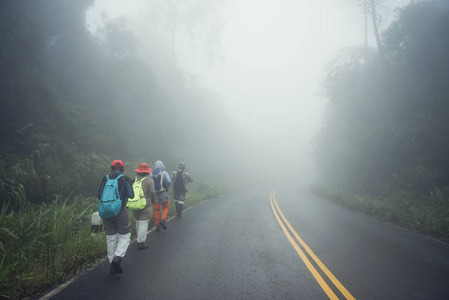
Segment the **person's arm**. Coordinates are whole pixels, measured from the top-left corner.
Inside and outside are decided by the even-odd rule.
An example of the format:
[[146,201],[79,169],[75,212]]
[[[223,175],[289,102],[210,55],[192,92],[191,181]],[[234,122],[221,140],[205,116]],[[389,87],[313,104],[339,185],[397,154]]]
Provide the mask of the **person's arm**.
[[145,178],[146,186],[147,191],[144,191],[145,197],[148,203],[150,200],[153,205],[155,201],[156,194],[154,186],[154,181],[150,178],[146,179]]
[[98,192],[98,197],[100,200],[103,192],[103,191],[106,180],[106,177],[104,177],[101,182],[100,185]]
[[187,183],[193,182],[194,181],[189,173],[185,173]]
[[169,175],[168,172],[164,171],[163,176],[165,177],[166,181],[166,185],[167,185],[166,187],[167,191],[171,183],[171,180]]
[[[144,178],[142,182],[142,189],[144,193],[144,196],[146,200],[146,205],[150,205],[150,207],[152,203],[154,203],[155,194],[154,183],[151,178]],[[152,193],[154,194],[152,199]]]
[[129,183],[131,180],[127,177],[124,176],[124,188],[126,196],[126,198],[131,199],[135,198],[134,197],[134,192]]

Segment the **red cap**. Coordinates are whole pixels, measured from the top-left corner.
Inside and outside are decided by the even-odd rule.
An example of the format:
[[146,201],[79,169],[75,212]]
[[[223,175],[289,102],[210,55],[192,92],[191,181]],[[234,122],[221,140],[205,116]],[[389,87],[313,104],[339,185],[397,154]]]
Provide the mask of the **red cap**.
[[111,167],[124,167],[124,165],[123,161],[119,160],[115,160],[111,163]]
[[134,170],[138,173],[148,173],[148,174],[152,173],[152,169],[150,168],[148,164],[144,163],[142,163],[140,164],[138,169],[136,169]]

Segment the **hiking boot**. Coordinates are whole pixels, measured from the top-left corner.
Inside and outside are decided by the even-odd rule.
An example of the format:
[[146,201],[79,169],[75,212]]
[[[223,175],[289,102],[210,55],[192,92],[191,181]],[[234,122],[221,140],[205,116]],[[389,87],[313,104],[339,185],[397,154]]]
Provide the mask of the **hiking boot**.
[[162,229],[167,230],[166,221],[167,220],[161,220],[160,225],[162,228]]
[[111,263],[110,266],[110,274],[115,274],[117,272],[115,267],[116,266]]
[[113,260],[111,264],[110,273],[111,274],[119,273],[123,273],[123,271],[120,265],[121,263],[122,257],[116,256]]
[[138,243],[138,250],[148,249],[147,248],[149,247],[144,243]]
[[156,232],[160,232],[161,230],[161,226],[157,225],[156,228]]

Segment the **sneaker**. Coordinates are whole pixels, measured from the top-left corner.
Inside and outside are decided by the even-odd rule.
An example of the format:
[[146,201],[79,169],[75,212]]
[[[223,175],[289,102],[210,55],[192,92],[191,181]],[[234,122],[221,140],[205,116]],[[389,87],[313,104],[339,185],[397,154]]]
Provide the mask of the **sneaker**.
[[160,232],[161,230],[161,226],[157,225],[156,228],[156,232]]
[[111,264],[110,274],[121,273],[123,273],[123,271],[120,265],[121,263],[122,258],[118,256],[115,256]]
[[162,229],[167,230],[166,221],[167,220],[161,220],[160,225],[162,228]]
[[138,243],[138,250],[148,249],[147,248],[149,247],[144,243]]

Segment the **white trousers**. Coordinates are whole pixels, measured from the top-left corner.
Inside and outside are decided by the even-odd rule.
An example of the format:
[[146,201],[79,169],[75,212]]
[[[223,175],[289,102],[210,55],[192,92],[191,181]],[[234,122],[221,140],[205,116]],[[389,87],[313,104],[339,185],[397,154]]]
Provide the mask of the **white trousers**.
[[113,258],[117,256],[124,257],[127,251],[128,247],[130,243],[130,239],[131,233],[126,233],[128,234],[123,234],[107,235],[107,250],[108,258],[110,263],[112,262]]
[[136,224],[137,240],[138,243],[143,243],[146,241],[148,229],[148,226],[150,219],[146,220],[136,220]]

